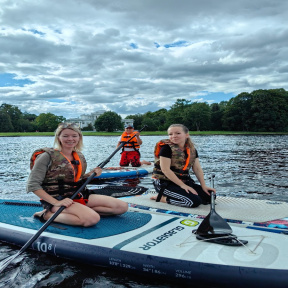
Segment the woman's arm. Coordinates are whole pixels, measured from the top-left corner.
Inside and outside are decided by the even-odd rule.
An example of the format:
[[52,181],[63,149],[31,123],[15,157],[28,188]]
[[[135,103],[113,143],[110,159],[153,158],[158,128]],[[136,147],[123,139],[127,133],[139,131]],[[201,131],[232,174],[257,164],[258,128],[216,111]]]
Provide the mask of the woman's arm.
[[27,192],[32,192],[40,198],[54,206],[58,206],[58,207],[62,206],[69,207],[73,202],[73,200],[66,198],[60,201],[59,201],[50,195],[42,188],[42,184],[44,180],[50,164],[51,159],[49,154],[45,152],[44,153],[40,155],[36,158],[35,163],[33,169],[32,169],[28,179],[26,188]]
[[42,189],[37,190],[32,192],[39,197],[41,199],[42,199],[47,202],[53,205],[54,206],[60,207],[63,206],[68,207],[73,204],[73,200],[69,199],[71,198],[66,198],[60,201],[56,199],[50,195],[45,191]]

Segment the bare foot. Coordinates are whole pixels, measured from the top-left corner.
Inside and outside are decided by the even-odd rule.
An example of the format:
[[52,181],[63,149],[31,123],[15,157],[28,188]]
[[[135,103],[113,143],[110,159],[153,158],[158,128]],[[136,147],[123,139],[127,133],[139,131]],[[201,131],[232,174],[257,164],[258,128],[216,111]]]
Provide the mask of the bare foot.
[[[162,196],[160,200],[160,202],[167,203],[166,200],[167,197],[166,196]],[[153,200],[157,200],[157,197],[159,196],[151,196],[150,199]]]
[[143,165],[145,164],[146,165],[151,165],[152,163],[148,161],[144,160],[143,160],[140,162],[142,166]]
[[32,215],[35,217],[41,217],[44,213],[45,215],[46,210],[42,210],[42,211],[37,212]]
[[50,218],[50,217],[52,213],[49,210],[48,212],[45,208],[45,210],[40,211],[33,214],[33,217],[38,218],[43,222]]

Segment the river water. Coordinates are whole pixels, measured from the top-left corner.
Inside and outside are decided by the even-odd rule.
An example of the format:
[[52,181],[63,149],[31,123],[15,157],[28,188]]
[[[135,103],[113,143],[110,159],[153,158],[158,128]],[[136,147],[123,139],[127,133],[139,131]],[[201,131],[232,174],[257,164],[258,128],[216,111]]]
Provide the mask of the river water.
[[[288,173],[288,135],[264,136],[231,136],[214,135],[216,136],[193,136],[192,139],[196,146],[207,184],[209,184],[208,176],[215,174],[215,186],[218,195],[282,201],[288,202],[288,183],[287,179]],[[18,257],[17,263],[8,267],[0,277],[0,287],[113,287],[117,288],[124,287],[145,287],[149,288],[158,287],[173,288],[180,287],[175,284],[130,274],[125,274],[105,268],[93,267],[30,251]],[[29,161],[32,151],[42,147],[52,147],[54,137],[0,137],[0,199],[11,199],[34,200],[39,199],[31,193],[25,193],[25,187],[29,171]],[[113,153],[116,148],[118,137],[87,136],[83,138],[85,147],[83,152],[88,162],[88,169],[92,169]],[[154,146],[157,141],[166,137],[160,136],[142,136],[143,144],[141,148],[141,158],[152,161]],[[115,185],[133,185],[137,184],[153,189],[150,176],[133,180],[125,180],[109,183]],[[19,248],[0,243],[0,260],[17,252]],[[120,157],[119,151],[106,166],[113,166],[118,165]]]

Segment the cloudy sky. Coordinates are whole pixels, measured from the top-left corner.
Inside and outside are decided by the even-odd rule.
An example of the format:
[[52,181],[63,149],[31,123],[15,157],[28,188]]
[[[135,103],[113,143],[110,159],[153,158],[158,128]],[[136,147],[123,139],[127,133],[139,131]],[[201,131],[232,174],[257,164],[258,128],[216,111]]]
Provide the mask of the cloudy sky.
[[69,118],[91,113],[100,110],[113,111],[124,117],[130,114],[143,113],[164,108],[169,109],[178,98],[201,102],[214,103],[229,99],[244,91],[249,92],[258,89],[288,88],[288,1],[284,0],[159,0],[0,0],[0,105],[4,103],[18,106],[21,111],[37,114],[49,112]]

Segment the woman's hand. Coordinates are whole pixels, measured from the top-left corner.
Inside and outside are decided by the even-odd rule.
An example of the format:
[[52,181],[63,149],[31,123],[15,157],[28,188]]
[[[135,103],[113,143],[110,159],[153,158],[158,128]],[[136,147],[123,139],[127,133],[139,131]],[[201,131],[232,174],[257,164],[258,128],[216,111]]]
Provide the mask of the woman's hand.
[[65,199],[58,201],[57,200],[54,204],[53,202],[52,205],[58,207],[65,206],[67,208],[73,204],[73,200],[69,198],[65,198]]
[[195,190],[191,187],[183,183],[184,184],[182,184],[179,186],[187,192],[187,193],[191,193],[195,195],[197,195],[199,194],[195,191],[197,190]]
[[210,195],[209,191],[213,191],[214,194],[216,194],[216,189],[209,187],[205,185],[201,186],[204,192],[210,196]]
[[92,174],[93,172],[97,175],[95,176],[100,176],[102,173],[102,168],[98,167],[97,167],[93,169]]
[[97,175],[95,176],[100,176],[102,173],[102,168],[98,167],[97,167],[92,170],[87,174],[85,174],[89,177],[94,173]]

